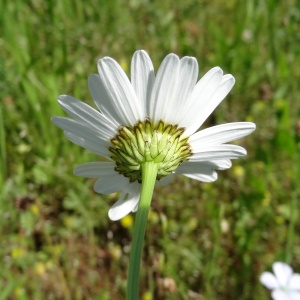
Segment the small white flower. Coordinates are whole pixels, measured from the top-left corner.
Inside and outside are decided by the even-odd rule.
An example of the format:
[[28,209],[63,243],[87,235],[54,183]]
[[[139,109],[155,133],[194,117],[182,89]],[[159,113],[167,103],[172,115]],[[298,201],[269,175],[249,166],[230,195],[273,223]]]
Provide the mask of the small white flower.
[[198,73],[198,62],[193,56],[180,58],[174,54],[167,55],[155,75],[152,61],[146,52],[142,50],[134,53],[131,64],[131,82],[117,62],[108,56],[98,61],[99,75],[94,74],[89,77],[88,84],[93,99],[99,111],[70,96],[64,95],[59,97],[58,102],[73,119],[55,116],[51,119],[57,126],[63,129],[67,138],[76,144],[107,159],[107,162],[91,162],[75,167],[74,174],[88,178],[98,178],[94,186],[96,192],[106,194],[122,191],[120,198],[109,210],[110,219],[119,220],[129,213],[137,211],[140,194],[141,182],[140,163],[152,161],[158,164],[157,181],[163,184],[170,182],[173,173],[179,173],[199,181],[210,182],[217,179],[216,170],[231,168],[231,160],[246,155],[246,150],[240,146],[227,144],[229,142],[247,135],[255,130],[255,124],[248,122],[227,123],[196,132],[203,123],[229,92],[235,83],[233,75],[224,75],[219,67],[212,68],[197,83]]
[[267,272],[262,273],[260,277],[260,282],[266,287],[272,291],[272,299],[277,300],[300,300],[300,274],[293,273],[292,268],[287,264],[280,262],[275,262],[272,267],[274,272],[274,274]]

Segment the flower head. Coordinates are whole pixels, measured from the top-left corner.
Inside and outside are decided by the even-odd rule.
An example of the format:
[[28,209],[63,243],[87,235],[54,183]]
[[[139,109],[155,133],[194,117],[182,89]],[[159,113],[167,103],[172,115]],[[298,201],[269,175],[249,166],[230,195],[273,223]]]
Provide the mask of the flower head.
[[263,272],[260,278],[260,282],[266,287],[272,291],[272,298],[275,300],[296,300],[300,299],[300,274],[293,273],[292,268],[287,264],[280,262],[275,262],[272,267],[275,274],[268,272]]
[[105,57],[98,62],[99,75],[94,74],[90,76],[88,81],[90,92],[98,110],[70,96],[63,95],[57,100],[61,106],[73,119],[62,117],[53,117],[52,121],[65,132],[65,136],[73,142],[107,159],[107,161],[85,163],[74,168],[74,174],[89,178],[98,178],[93,188],[97,193],[108,194],[122,190],[120,198],[109,210],[109,217],[113,220],[118,220],[138,208],[142,178],[141,173],[141,164],[152,161],[157,164],[157,182],[164,184],[170,181],[173,173],[179,173],[199,181],[210,182],[217,179],[216,170],[231,168],[231,160],[244,156],[246,152],[245,148],[227,143],[247,135],[255,130],[255,124],[248,122],[227,123],[196,132],[206,119],[230,91],[235,82],[233,75],[224,75],[219,67],[212,68],[197,83],[198,73],[198,62],[193,56],[180,58],[174,54],[167,55],[155,75],[152,61],[146,52],[142,50],[134,53],[131,64],[131,82],[116,61],[109,57]]

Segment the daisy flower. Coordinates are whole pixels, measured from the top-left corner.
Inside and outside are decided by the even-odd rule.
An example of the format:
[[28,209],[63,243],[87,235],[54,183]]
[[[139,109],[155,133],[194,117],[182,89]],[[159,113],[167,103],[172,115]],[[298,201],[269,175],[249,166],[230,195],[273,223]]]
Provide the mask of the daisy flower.
[[262,273],[260,277],[260,282],[266,287],[272,291],[272,300],[300,300],[300,274],[293,273],[292,268],[287,264],[280,262],[275,262],[272,267],[274,274],[267,272]]
[[223,75],[223,71],[218,66],[210,70],[198,81],[198,63],[194,57],[184,57],[180,59],[176,54],[170,54],[165,57],[156,74],[151,59],[144,50],[134,52],[131,64],[131,81],[126,75],[117,62],[108,56],[98,61],[98,74],[91,75],[88,80],[89,90],[98,110],[70,96],[61,95],[58,100],[59,104],[72,118],[57,116],[52,118],[53,122],[62,129],[69,140],[106,159],[106,161],[89,162],[75,167],[74,174],[88,178],[98,178],[93,187],[97,193],[108,194],[121,191],[120,198],[110,209],[108,214],[111,220],[121,219],[129,213],[137,211],[141,190],[143,162],[153,162],[156,166],[157,172],[156,183],[167,184],[176,173],[204,182],[211,182],[217,179],[217,170],[231,168],[231,161],[247,154],[243,147],[226,143],[247,135],[255,130],[255,124],[248,122],[228,123],[197,131],[208,117],[230,91],[236,81],[232,75]]

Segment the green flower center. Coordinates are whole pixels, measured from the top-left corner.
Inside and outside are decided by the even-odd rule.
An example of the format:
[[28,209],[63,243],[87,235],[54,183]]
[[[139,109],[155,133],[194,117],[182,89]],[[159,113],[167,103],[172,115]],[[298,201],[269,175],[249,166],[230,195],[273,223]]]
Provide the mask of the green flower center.
[[132,182],[137,180],[141,183],[141,163],[153,161],[158,164],[158,169],[157,180],[158,180],[168,175],[172,172],[184,161],[192,154],[190,146],[188,142],[188,137],[183,136],[184,128],[180,128],[176,125],[165,124],[162,120],[157,125],[153,125],[148,118],[146,121],[137,123],[134,127],[120,127],[117,134],[111,141],[111,146],[109,149],[111,153],[111,158],[115,161],[116,165],[115,170],[126,177]]

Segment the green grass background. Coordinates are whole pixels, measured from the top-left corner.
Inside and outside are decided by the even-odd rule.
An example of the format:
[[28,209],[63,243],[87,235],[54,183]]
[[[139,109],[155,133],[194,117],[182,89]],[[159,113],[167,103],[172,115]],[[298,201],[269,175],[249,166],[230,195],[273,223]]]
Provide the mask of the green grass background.
[[296,271],[300,272],[299,199],[300,81],[300,3],[295,0],[278,1],[272,0],[221,1],[191,0],[180,1],[136,0],[90,0],[84,1],[0,0],[0,269],[0,300],[9,299],[23,300],[32,299],[125,299],[126,280],[132,229],[130,217],[120,222],[111,222],[107,216],[108,209],[117,200],[117,195],[103,196],[92,192],[93,181],[74,176],[72,172],[74,165],[99,159],[93,155],[66,140],[62,132],[49,121],[52,115],[64,115],[56,100],[59,94],[69,94],[92,104],[87,85],[87,78],[90,73],[96,73],[96,61],[105,55],[117,59],[128,74],[131,56],[136,49],[145,49],[150,55],[157,69],[164,56],[171,52],[197,57],[200,66],[200,76],[216,65],[236,77],[236,85],[230,94],[203,126],[236,121],[254,121],[257,125],[256,133],[238,142],[249,150],[247,157],[234,162],[232,169],[220,172],[218,182],[207,184],[177,176],[171,185],[155,189],[146,235],[141,282],[141,299],[270,300],[270,294],[259,282],[260,273],[269,269],[274,261],[284,261],[291,264]]

